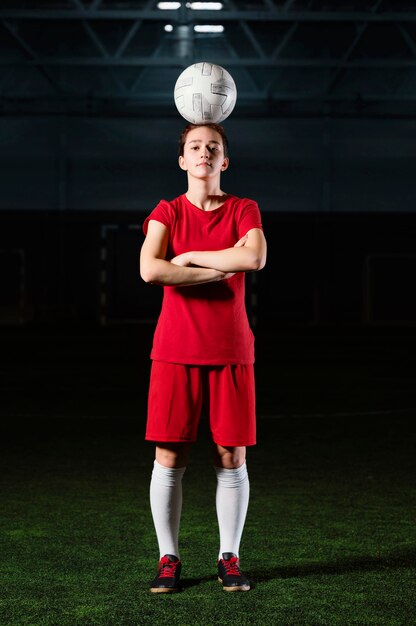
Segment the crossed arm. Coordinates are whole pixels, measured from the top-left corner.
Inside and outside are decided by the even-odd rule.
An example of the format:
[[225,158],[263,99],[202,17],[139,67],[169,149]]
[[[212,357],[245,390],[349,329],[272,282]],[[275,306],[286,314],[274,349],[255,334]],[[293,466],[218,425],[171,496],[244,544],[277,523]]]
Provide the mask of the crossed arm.
[[191,251],[177,256],[170,261],[165,261],[169,234],[165,226],[155,220],[149,220],[147,236],[141,250],[140,263],[140,270],[141,276],[145,282],[162,285],[177,286],[184,286],[219,281],[230,277],[237,272],[257,271],[264,267],[266,259],[266,242],[261,229],[252,229],[231,248],[217,251]]

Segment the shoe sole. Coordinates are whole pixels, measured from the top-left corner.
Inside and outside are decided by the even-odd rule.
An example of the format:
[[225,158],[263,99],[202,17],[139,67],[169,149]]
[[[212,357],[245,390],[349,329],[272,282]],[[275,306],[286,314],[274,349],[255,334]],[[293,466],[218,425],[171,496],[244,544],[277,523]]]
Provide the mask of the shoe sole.
[[179,592],[179,588],[150,588],[150,592],[155,593],[175,593]]
[[[238,592],[238,591],[242,592],[246,592],[250,590],[250,585],[248,584],[243,584],[245,585],[235,586],[224,586],[223,584],[223,591],[230,592]],[[218,580],[221,584],[223,583],[222,579],[218,576]]]

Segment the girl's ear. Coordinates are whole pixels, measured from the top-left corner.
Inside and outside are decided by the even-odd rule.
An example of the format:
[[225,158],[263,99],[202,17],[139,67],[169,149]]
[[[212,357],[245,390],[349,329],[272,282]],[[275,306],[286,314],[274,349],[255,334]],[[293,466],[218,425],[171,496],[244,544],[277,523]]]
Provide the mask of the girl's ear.
[[225,158],[222,165],[221,170],[222,171],[226,171],[224,170],[228,169],[229,165],[229,159],[227,158]]
[[183,156],[179,156],[178,163],[179,161],[179,166],[182,170],[187,171],[186,165],[185,164],[185,160]]

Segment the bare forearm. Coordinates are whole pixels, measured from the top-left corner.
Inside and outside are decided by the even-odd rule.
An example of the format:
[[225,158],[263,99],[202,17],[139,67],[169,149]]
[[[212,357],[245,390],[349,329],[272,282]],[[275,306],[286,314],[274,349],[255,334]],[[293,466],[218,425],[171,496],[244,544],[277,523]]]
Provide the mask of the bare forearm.
[[162,259],[153,259],[150,264],[142,264],[141,271],[141,275],[145,282],[165,286],[188,286],[218,281],[226,278],[226,273],[213,268],[180,266],[174,264]]
[[245,246],[241,247],[237,247],[229,248],[217,251],[193,251],[189,253],[191,264],[205,268],[215,269],[224,272],[236,272],[255,271],[261,268],[261,260],[253,249]]

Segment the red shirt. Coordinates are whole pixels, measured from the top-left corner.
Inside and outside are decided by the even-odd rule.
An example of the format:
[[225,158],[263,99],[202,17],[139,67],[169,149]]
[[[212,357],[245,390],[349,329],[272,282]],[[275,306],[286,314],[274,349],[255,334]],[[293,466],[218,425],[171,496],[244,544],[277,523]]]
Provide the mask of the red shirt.
[[[221,365],[254,362],[254,337],[249,325],[245,305],[245,274],[241,272],[227,280],[184,287],[164,286],[164,295],[161,312],[156,328],[151,356],[153,360],[177,363],[201,365]],[[184,194],[171,201],[161,200],[142,225],[146,235],[149,220],[155,220],[165,225],[169,232],[169,241],[166,259],[170,259],[179,254],[194,250],[219,250],[231,247],[252,228],[262,228],[260,212],[257,203],[249,199],[229,195],[220,207],[211,211],[203,211],[191,203]]]

